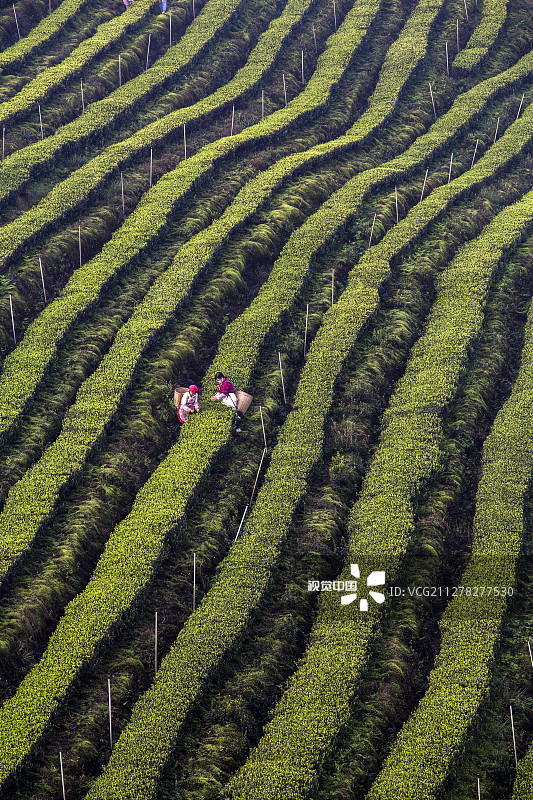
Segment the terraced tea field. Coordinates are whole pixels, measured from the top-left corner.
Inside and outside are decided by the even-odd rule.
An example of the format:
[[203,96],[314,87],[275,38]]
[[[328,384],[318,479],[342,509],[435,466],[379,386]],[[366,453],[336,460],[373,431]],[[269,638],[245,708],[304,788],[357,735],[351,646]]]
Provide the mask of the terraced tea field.
[[[0,4],[0,359],[0,800],[467,800],[533,800],[533,4],[526,0],[170,0],[166,14],[153,0],[22,0]],[[219,370],[254,398],[238,429],[231,409],[211,401]],[[180,427],[173,402],[174,386],[198,384],[200,411]]]

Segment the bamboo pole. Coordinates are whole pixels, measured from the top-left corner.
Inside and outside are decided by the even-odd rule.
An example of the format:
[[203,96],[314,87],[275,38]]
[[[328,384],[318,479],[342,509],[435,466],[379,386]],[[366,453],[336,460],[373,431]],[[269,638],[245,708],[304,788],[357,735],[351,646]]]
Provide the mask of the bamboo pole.
[[335,33],[337,30],[337,26],[336,9],[335,0],[333,0],[333,7],[334,21]]
[[476,157],[477,149],[479,141],[479,137],[476,141],[476,143],[472,160],[471,164],[471,168],[473,167],[475,158]]
[[286,88],[285,75],[283,72],[282,76],[283,80],[283,86],[285,103],[285,107],[287,107],[287,95]]
[[42,264],[42,260],[40,256],[39,257],[40,271],[42,282],[44,301],[45,305],[47,302],[47,297],[44,279],[43,269]]
[[192,607],[194,612],[196,605],[196,554],[194,551],[193,556],[193,602]]
[[522,107],[524,99],[525,93],[523,93],[520,103],[516,118],[515,122],[517,120],[518,120]]
[[446,59],[446,65],[447,77],[449,77],[449,57],[448,48],[448,44],[446,41],[445,45]]
[[453,162],[453,153],[452,151],[451,156],[449,170],[448,183],[450,183],[451,179],[452,166]]
[[62,753],[60,750],[59,754],[60,758],[60,770],[62,786],[62,792],[63,800],[66,800],[65,784],[64,775],[63,761],[62,757]]
[[457,48],[457,52],[458,54],[460,50],[459,35],[459,21],[457,17],[456,22],[456,28]]
[[426,171],[423,183],[423,185],[420,198],[420,202],[422,201],[425,188],[428,175],[428,172],[429,168],[427,168]]
[[304,69],[304,52],[302,49],[301,54],[301,70],[302,82],[303,86],[305,84]]
[[267,449],[267,442],[265,429],[261,404],[259,407],[260,412],[261,420],[263,435],[264,439],[265,449]]
[[268,452],[264,448],[263,451],[259,466],[257,472],[256,477],[253,488],[249,503],[250,504],[251,504],[255,493],[255,491],[259,477],[263,462],[266,452]]
[[280,370],[282,386],[282,389],[284,402],[286,405],[286,394],[285,389],[283,372],[281,358],[280,351],[278,351],[278,355]]
[[170,9],[169,11],[169,47],[173,46],[172,45],[172,14]]
[[518,767],[518,762],[517,755],[516,742],[514,724],[512,708],[512,706],[510,703],[510,710],[511,722],[513,742],[514,754],[515,760],[515,764],[516,770]]
[[5,155],[5,126],[3,126],[2,143],[2,161],[4,161]]
[[82,112],[86,111],[85,110],[84,96],[83,85],[83,81],[81,78],[80,82],[81,90],[82,108]]
[[124,189],[123,174],[122,172],[120,173],[121,177],[121,191],[122,203],[123,217],[125,217],[125,208]]
[[233,136],[234,132],[234,122],[235,112],[234,103],[232,106],[231,129],[231,134],[229,135]]
[[44,135],[42,119],[41,108],[40,104],[38,104],[38,108],[40,124],[41,136],[41,140],[43,140],[44,139]]
[[79,232],[78,230],[79,236],[78,235],[79,243],[79,265],[81,269],[82,263],[82,253],[81,232],[81,222],[79,225]]
[[150,188],[152,187],[153,167],[153,150],[151,147],[150,152],[150,180],[149,184]]
[[436,111],[433,94],[432,90],[431,83],[429,83],[430,94],[433,108],[435,119],[436,120],[437,118]]
[[149,58],[150,49],[151,37],[151,33],[149,33],[148,40],[147,48],[146,63],[146,70],[148,70]]
[[375,212],[371,229],[371,233],[370,234],[368,248],[370,248],[373,234],[375,224],[377,213],[378,212]]
[[466,21],[469,22],[469,18],[468,13],[466,0],[464,0],[465,13],[466,17]]
[[234,542],[236,542],[242,527],[244,520],[246,514],[249,506],[248,503],[246,506],[239,525],[236,536],[235,537]]
[[10,304],[11,317],[14,341],[15,345],[17,344],[16,337],[15,327],[14,316],[12,300],[12,296],[13,295],[9,294]]
[[158,667],[158,612],[156,609],[155,614],[154,640],[154,675],[158,674],[157,673]]
[[122,85],[121,65],[121,57],[120,53],[118,57],[119,75],[119,87],[123,86]]
[[315,49],[315,53],[317,56],[318,52],[316,36],[315,27],[313,22],[312,26],[314,42]]
[[500,121],[500,117],[498,115],[497,121],[494,138],[493,143],[493,144],[496,142],[498,131]]
[[186,127],[184,122],[183,127],[184,149],[184,160],[188,159],[187,158],[187,152],[186,133]]
[[395,197],[396,215],[396,219],[397,225],[399,222],[399,214],[398,201],[397,186],[395,186]]
[[112,726],[112,711],[111,694],[111,690],[110,675],[108,675],[108,700],[109,722],[109,728],[110,746],[111,751],[113,747]]
[[262,120],[264,120],[264,91],[262,88],[261,95],[261,102],[262,116]]
[[14,2],[13,4],[13,8],[16,25],[18,33],[18,37],[20,41],[21,37],[19,25],[16,10]]
[[304,342],[304,346],[303,353],[305,359],[306,351],[307,336],[308,326],[309,304],[307,304],[306,307],[306,316],[305,325]]

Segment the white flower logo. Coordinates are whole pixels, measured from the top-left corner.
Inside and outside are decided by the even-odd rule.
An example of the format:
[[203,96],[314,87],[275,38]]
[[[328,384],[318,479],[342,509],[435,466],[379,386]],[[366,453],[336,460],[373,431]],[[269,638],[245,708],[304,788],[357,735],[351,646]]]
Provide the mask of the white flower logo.
[[[373,571],[367,578],[366,583],[367,587],[376,586],[381,586],[385,584],[385,571]],[[373,600],[379,604],[383,603],[386,597],[382,592],[372,591],[367,592]],[[357,597],[357,592],[341,596],[341,605],[350,605]],[[351,573],[356,579],[360,579],[360,572],[358,564],[351,564]],[[359,609],[364,612],[368,611],[368,600],[364,598],[359,601]],[[357,583],[355,580],[355,588],[357,590]]]

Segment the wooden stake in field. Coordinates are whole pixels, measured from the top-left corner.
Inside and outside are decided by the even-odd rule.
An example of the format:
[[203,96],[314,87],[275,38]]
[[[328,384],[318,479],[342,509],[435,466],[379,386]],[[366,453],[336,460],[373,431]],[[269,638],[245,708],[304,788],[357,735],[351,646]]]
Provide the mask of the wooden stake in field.
[[284,93],[285,107],[287,107],[287,97],[286,86],[285,75],[283,72],[282,76],[283,80],[283,89]]
[[62,785],[62,792],[63,800],[66,800],[65,784],[64,775],[63,761],[62,757],[62,753],[60,750],[59,754],[60,758],[60,770]]
[[82,108],[82,112],[86,111],[85,110],[84,96],[83,85],[83,81],[81,78],[80,82],[81,90]]
[[108,675],[108,701],[109,723],[110,750],[112,750],[113,746],[112,727],[112,713],[111,694],[111,690],[110,675]]
[[528,640],[528,647],[531,663],[533,669],[533,656],[529,639]]
[[79,243],[79,265],[81,269],[82,263],[82,252],[81,233],[81,222],[79,225],[79,237],[78,235]]
[[286,405],[286,394],[285,389],[283,372],[281,358],[280,351],[278,351],[278,355],[280,370],[281,379],[283,396],[284,402]]
[[477,151],[478,144],[479,142],[479,137],[476,141],[476,143],[472,160],[471,164],[471,168],[473,167]]
[[234,132],[234,122],[235,112],[234,103],[232,106],[231,129],[231,134],[229,135],[233,136]]
[[41,140],[45,139],[44,138],[44,135],[42,119],[41,108],[40,104],[38,104],[38,108],[40,124],[41,134]]
[[10,306],[12,325],[14,341],[15,345],[17,344],[15,328],[14,316],[12,300],[12,296],[13,295],[9,294]]
[[425,188],[428,175],[428,172],[429,168],[427,168],[426,171],[423,183],[423,185],[420,198],[420,202],[422,201]]
[[305,333],[304,334],[304,344],[303,355],[305,359],[306,351],[307,336],[308,326],[309,305],[309,303],[306,306]]
[[149,183],[150,189],[152,186],[153,166],[153,150],[151,147],[150,152],[150,179]]
[[235,537],[234,542],[236,542],[243,524],[245,516],[247,512],[249,505],[246,505],[245,509],[243,514],[238,528],[237,533]]
[[261,404],[259,407],[260,412],[261,420],[263,435],[264,439],[265,449],[267,449],[267,442],[265,429]]
[[150,49],[151,39],[151,34],[149,34],[148,39],[147,49],[146,62],[146,70],[148,70],[149,58]]
[[465,13],[466,17],[466,21],[469,22],[469,18],[468,13],[466,0],[464,0]]
[[456,28],[457,48],[457,52],[458,54],[460,50],[459,33],[459,21],[457,17],[456,24]]
[[448,183],[450,183],[451,179],[452,166],[453,162],[453,153],[452,151],[451,156],[449,170]]
[[188,159],[187,158],[187,152],[186,133],[186,127],[184,122],[183,127],[184,149],[184,160]]
[[431,83],[429,83],[430,94],[433,108],[435,119],[436,120],[437,118],[436,111],[433,94],[432,90]]
[[496,126],[495,133],[494,137],[493,144],[496,142],[499,126],[500,121],[500,117],[498,117]]
[[193,611],[195,610],[196,600],[196,554],[194,551],[193,556],[193,592],[192,605]]
[[337,26],[336,9],[335,0],[333,0],[333,9],[334,19],[334,23],[335,33],[337,30]]
[[119,76],[119,86],[120,88],[122,84],[121,67],[121,55],[119,54],[118,58]]
[[13,8],[16,25],[18,33],[18,37],[20,41],[21,37],[17,15],[15,5],[13,2]]
[[368,248],[370,248],[371,245],[374,228],[377,214],[377,212],[375,212],[371,229],[369,240]]
[[121,177],[121,190],[122,204],[123,216],[125,219],[125,206],[124,191],[124,187],[123,174],[122,172],[120,173]]
[[39,257],[40,271],[42,282],[43,293],[44,301],[45,305],[47,302],[47,297],[44,279],[43,269],[42,264],[42,260],[40,256]]
[[398,201],[397,186],[395,186],[395,197],[396,215],[396,219],[397,225],[399,222],[399,214]]
[[157,673],[158,665],[158,611],[155,611],[155,616],[154,639],[154,675],[158,674]]
[[448,44],[446,41],[445,45],[446,59],[446,65],[447,77],[449,77],[449,57],[448,48]]
[[314,42],[315,50],[315,54],[318,54],[318,50],[317,45],[316,35],[314,23],[313,22],[312,26]]
[[304,52],[302,49],[301,54],[301,67],[302,85],[306,84],[305,83],[304,72]]
[[512,708],[512,705],[510,704],[510,708],[511,724],[512,730],[513,744],[515,760],[515,764],[516,770],[518,767],[518,763],[516,746],[516,742],[514,724]]
[[257,472],[256,477],[253,488],[249,503],[250,504],[251,504],[255,493],[255,491],[261,470],[264,458],[266,453],[266,449],[263,449],[263,451],[259,466]]
[[262,90],[261,93],[261,100],[262,116],[262,120],[264,120],[264,90]]
[[524,99],[525,93],[523,93],[520,103],[516,118],[515,122],[517,120],[518,120],[522,107]]

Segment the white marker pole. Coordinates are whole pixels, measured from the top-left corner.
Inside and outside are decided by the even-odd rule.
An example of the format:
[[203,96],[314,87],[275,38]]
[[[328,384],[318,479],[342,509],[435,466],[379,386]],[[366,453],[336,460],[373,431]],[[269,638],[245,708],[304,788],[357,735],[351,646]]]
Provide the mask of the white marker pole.
[[371,229],[369,240],[368,248],[370,248],[375,224],[377,213],[378,212],[375,212]]
[[318,54],[318,50],[317,45],[315,27],[313,22],[312,26],[314,41],[315,50],[315,54]]
[[154,640],[154,674],[157,675],[158,663],[158,613],[159,612],[155,611],[155,617]]
[[82,263],[82,252],[81,233],[81,224],[79,224],[79,265],[81,269]]
[[453,153],[452,151],[451,156],[449,170],[448,183],[450,183],[451,179],[452,166],[453,162]]
[[183,127],[184,149],[184,160],[188,159],[187,158],[187,152],[186,133],[186,127],[184,122]]
[[267,453],[266,449],[263,449],[262,457],[261,458],[253,488],[249,503],[250,504],[251,504],[255,493],[255,491],[260,473],[265,454]]
[[12,300],[12,296],[13,295],[9,294],[10,304],[11,316],[14,342],[16,346],[16,337],[15,326],[13,308]]
[[431,83],[429,83],[429,86],[432,104],[434,113],[435,119],[437,119],[436,111],[433,94],[432,90]]
[[307,304],[306,307],[306,316],[305,325],[304,342],[304,346],[303,353],[305,359],[306,351],[307,336],[308,324],[309,304]]
[[287,95],[286,88],[285,75],[283,72],[282,76],[283,80],[283,86],[285,103],[285,107],[287,107]]
[[3,126],[2,145],[2,161],[4,161],[5,153],[5,126]]
[[121,57],[120,53],[118,57],[119,75],[119,86],[120,88],[122,84],[121,67]]
[[21,37],[17,15],[15,7],[15,5],[13,2],[13,7],[15,20],[18,33],[18,37],[20,41]]
[[301,54],[301,70],[302,82],[303,86],[305,84],[304,71],[304,52],[302,49]]
[[123,215],[125,218],[125,208],[124,189],[123,174],[122,172],[120,173],[121,177],[121,189],[122,205]]
[[194,18],[194,21],[196,16],[195,11],[195,0],[192,0],[193,20]]
[[494,137],[493,144],[496,142],[500,120],[500,117],[498,117],[497,120],[496,128]]
[[512,709],[512,705],[509,705],[510,709],[511,723],[513,740],[513,744],[515,760],[515,764],[516,770],[518,767],[518,761],[517,756],[516,743],[514,725],[513,714]]
[[39,256],[40,271],[42,282],[44,300],[45,305],[47,302],[47,298],[44,279],[42,263],[41,257]]
[[479,139],[477,139],[471,164],[471,168],[473,167],[475,158],[476,156]]
[[235,112],[234,103],[232,107],[231,127],[231,134],[229,135],[233,136],[234,130],[234,120]]
[[459,22],[457,17],[456,24],[456,28],[457,48],[457,52],[458,54],[460,50],[459,35]]
[[64,775],[63,762],[62,757],[62,753],[61,750],[59,754],[60,758],[60,769],[62,785],[62,790],[63,800],[66,800],[65,784]]
[[81,90],[82,108],[82,112],[86,111],[85,110],[84,96],[83,85],[83,81],[81,78],[80,82]]
[[447,75],[449,78],[449,57],[448,48],[448,44],[446,41],[445,45],[446,57],[446,67]]
[[332,270],[331,289],[331,304],[333,307],[334,301],[334,270]]
[[151,189],[152,186],[153,166],[153,150],[151,147],[150,152],[150,180],[149,185]]
[[395,186],[395,197],[396,215],[396,219],[397,225],[399,222],[399,214],[398,203],[397,186]]
[[262,427],[264,439],[265,449],[267,449],[267,442],[265,429],[261,404],[259,407]]
[[286,405],[286,396],[284,383],[284,379],[282,365],[280,351],[278,351],[278,355],[280,370],[282,386],[283,396],[284,402]]
[[469,22],[469,18],[468,13],[466,0],[464,0],[464,4],[466,17],[467,22]]
[[261,100],[262,116],[262,120],[264,120],[264,90],[262,90],[261,93]]
[[425,188],[428,175],[428,172],[429,168],[427,168],[426,171],[423,183],[423,185],[420,198],[420,202],[422,201]]
[[478,800],[481,800],[480,781],[479,775],[477,778],[477,784]]
[[170,9],[169,11],[169,47],[173,46],[172,45],[172,15]]
[[110,675],[108,675],[108,697],[109,719],[109,727],[110,745],[111,751],[113,747],[112,728],[112,719],[111,696],[111,690]]
[[335,0],[333,0],[333,7],[334,21],[335,33],[337,30],[337,24],[336,11]]
[[516,120],[518,120],[522,107],[524,99],[525,93],[523,93],[520,103],[516,118]]
[[40,122],[41,136],[41,140],[45,139],[44,138],[43,126],[42,119],[41,108],[40,104],[38,104],[39,118]]
[[235,537],[234,542],[236,542],[243,524],[245,516],[247,512],[249,505],[246,505],[244,512],[242,516],[241,521],[238,528],[237,533]]
[[531,663],[533,668],[533,656],[529,639],[528,640],[528,647]]
[[194,551],[193,556],[193,611],[195,610],[196,600],[195,601],[196,589],[196,554]]
[[149,34],[148,39],[147,51],[146,60],[146,70],[148,70],[149,58],[150,48],[151,38],[151,34]]

